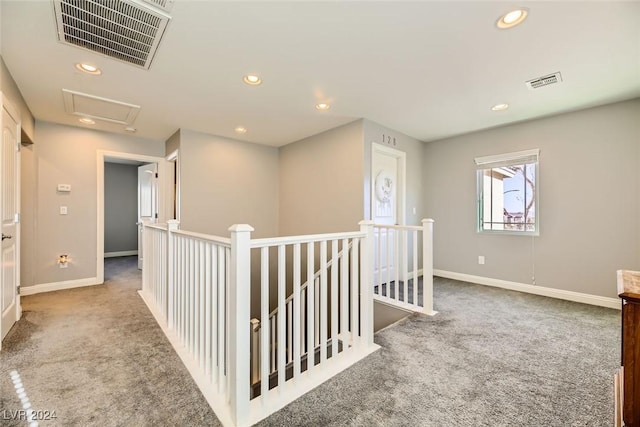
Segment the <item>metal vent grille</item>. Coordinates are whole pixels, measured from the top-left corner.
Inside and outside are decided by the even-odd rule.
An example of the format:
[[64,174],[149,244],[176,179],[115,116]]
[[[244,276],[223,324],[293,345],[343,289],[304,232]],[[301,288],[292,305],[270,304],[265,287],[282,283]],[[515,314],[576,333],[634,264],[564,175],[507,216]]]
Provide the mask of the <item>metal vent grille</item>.
[[171,10],[173,6],[174,0],[143,0],[143,1],[168,12]]
[[54,5],[58,27],[58,36],[60,41],[83,48],[144,68],[148,69],[170,18],[169,16],[134,0],[54,0]]
[[557,83],[562,82],[562,77],[560,71],[555,73],[551,74],[534,79],[527,81],[526,84],[529,89],[535,89]]

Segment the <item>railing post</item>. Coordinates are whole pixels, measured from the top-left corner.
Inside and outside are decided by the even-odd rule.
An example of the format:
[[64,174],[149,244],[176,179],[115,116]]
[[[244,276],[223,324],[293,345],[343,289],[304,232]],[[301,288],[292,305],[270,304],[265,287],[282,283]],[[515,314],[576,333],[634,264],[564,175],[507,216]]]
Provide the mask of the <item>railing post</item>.
[[374,255],[374,222],[369,220],[364,220],[359,223],[361,232],[366,233],[361,249],[361,270],[360,275],[361,281],[360,285],[361,299],[361,317],[360,321],[361,327],[361,335],[366,347],[373,345],[374,326],[373,315],[373,297]]
[[169,329],[174,329],[175,305],[175,261],[176,259],[174,247],[174,239],[173,232],[179,229],[179,221],[175,220],[168,220],[167,223],[167,296],[167,320]]
[[229,381],[229,401],[232,420],[236,426],[244,426],[249,424],[250,378],[250,301],[251,253],[250,246],[252,227],[246,224],[235,224],[229,228],[231,235],[230,282],[227,290],[228,312],[227,334],[228,346],[228,357],[227,361]]
[[422,249],[423,255],[423,312],[428,315],[434,315],[438,313],[433,310],[433,229],[434,219],[422,219],[423,235],[423,245]]
[[146,226],[143,221],[140,225],[140,229],[139,233],[141,233],[142,253],[143,254],[142,261],[142,288],[143,294],[147,295],[149,290],[150,272],[149,263],[148,261],[149,257],[143,255],[148,254],[150,249],[147,237],[149,231],[145,230]]

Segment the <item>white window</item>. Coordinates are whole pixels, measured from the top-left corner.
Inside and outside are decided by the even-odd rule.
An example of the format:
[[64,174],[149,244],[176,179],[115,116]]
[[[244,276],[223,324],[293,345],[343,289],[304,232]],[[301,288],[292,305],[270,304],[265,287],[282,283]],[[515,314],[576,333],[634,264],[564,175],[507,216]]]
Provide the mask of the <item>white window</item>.
[[538,167],[539,149],[475,158],[477,169],[477,192],[478,196],[477,225],[478,232],[495,232],[499,233],[539,235],[538,206],[539,191],[538,184]]

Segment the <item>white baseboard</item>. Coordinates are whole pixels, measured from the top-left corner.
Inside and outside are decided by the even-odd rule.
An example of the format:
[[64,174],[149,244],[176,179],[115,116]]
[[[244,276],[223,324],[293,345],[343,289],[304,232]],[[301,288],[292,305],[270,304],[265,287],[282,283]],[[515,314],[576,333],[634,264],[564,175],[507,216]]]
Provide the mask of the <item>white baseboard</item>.
[[126,251],[106,252],[104,254],[104,258],[118,257],[131,256],[138,255],[138,250],[129,250],[131,251]]
[[20,288],[20,292],[21,296],[31,295],[40,293],[49,292],[80,287],[103,284],[94,277],[92,278],[88,278],[41,284]]
[[434,276],[485,285],[543,296],[610,308],[615,309],[621,309],[621,303],[619,299],[576,292],[527,284],[496,279],[466,274],[434,269]]

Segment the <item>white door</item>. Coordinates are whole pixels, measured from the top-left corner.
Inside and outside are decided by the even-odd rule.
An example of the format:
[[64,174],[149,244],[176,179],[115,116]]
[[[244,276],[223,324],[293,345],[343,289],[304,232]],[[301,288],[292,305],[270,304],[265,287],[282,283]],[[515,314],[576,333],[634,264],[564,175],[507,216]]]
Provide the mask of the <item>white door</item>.
[[[375,224],[396,225],[404,223],[403,205],[404,201],[404,171],[406,159],[406,153],[378,144],[372,144],[372,175],[371,179],[372,187],[372,218]],[[375,241],[374,286],[395,282],[398,258],[395,254],[401,243],[395,230],[391,229],[377,228],[374,235]],[[385,295],[390,296],[387,284],[383,293]]]
[[158,186],[157,163],[152,163],[138,167],[138,259],[138,268],[142,270],[143,252],[142,236],[143,228],[143,224],[156,222],[158,215]]
[[3,105],[1,122],[2,136],[0,155],[0,187],[2,194],[0,198],[0,207],[2,240],[0,273],[1,291],[0,299],[1,305],[1,340],[5,337],[20,315],[20,303],[17,288],[19,281],[19,149],[19,127],[16,113],[10,114],[6,105]]

